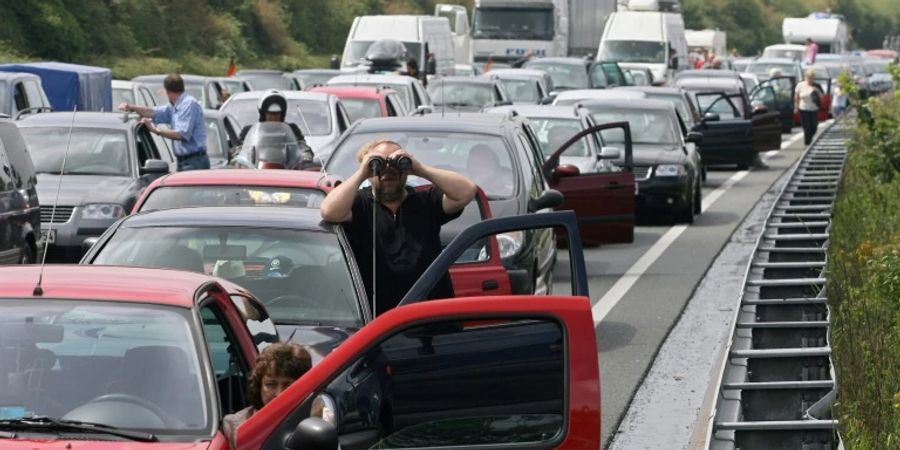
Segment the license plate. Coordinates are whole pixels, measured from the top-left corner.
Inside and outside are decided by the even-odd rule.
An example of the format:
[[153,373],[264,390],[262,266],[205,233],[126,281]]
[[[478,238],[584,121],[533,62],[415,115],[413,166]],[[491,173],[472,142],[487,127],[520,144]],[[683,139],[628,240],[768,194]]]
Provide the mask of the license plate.
[[53,229],[43,229],[42,231],[43,239],[45,244],[55,244],[56,238],[56,234],[57,230]]

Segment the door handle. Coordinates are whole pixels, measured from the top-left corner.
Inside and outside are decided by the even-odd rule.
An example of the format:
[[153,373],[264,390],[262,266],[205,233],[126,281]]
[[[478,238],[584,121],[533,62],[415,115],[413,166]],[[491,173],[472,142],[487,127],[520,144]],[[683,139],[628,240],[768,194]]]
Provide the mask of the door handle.
[[495,290],[499,288],[499,283],[495,280],[485,280],[482,284],[482,288],[484,291]]

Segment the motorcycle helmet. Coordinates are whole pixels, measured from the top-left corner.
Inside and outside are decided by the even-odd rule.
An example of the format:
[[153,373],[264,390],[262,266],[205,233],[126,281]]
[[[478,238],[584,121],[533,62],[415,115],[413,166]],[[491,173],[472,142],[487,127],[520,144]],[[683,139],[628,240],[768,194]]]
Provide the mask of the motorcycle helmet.
[[280,121],[284,123],[287,111],[287,102],[285,97],[277,90],[268,90],[260,99],[258,105],[259,121],[263,123],[266,119],[266,113],[278,113],[280,116]]

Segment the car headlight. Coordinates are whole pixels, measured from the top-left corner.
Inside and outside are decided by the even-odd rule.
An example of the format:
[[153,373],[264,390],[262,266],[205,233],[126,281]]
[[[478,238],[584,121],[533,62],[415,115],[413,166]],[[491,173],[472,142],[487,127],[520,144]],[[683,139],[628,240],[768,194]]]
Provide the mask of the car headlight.
[[501,233],[496,236],[500,250],[500,255],[501,259],[506,259],[515,255],[521,250],[524,242],[524,232],[520,230],[521,231],[514,231],[506,233]]
[[125,211],[122,205],[118,204],[87,204],[89,205],[84,205],[81,211],[81,219],[117,219],[125,216]]
[[680,165],[658,165],[656,168],[655,175],[659,177],[666,177],[681,176],[685,174],[686,170],[684,166]]
[[320,413],[319,417],[326,422],[332,425],[336,428],[338,428],[337,414],[336,411],[337,410],[335,401],[329,394],[321,393],[313,400],[313,414],[316,415]]

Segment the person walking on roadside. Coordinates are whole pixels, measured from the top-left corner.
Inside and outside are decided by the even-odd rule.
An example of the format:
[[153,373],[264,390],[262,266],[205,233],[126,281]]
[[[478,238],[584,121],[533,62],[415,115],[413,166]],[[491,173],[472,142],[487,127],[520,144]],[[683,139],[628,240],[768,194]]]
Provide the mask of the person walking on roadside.
[[[124,102],[117,106],[119,110],[137,113],[142,117],[141,122],[150,132],[172,140],[173,144],[173,152],[177,160],[178,171],[210,169],[210,161],[207,154],[206,143],[206,131],[203,115],[203,110],[198,100],[185,92],[184,82],[181,76],[177,74],[169,74],[164,80],[163,84],[169,104],[152,107],[134,105]],[[171,129],[159,129],[155,124],[170,124]]]
[[819,48],[817,44],[810,38],[806,38],[806,64],[811,65],[815,64],[815,63]]
[[820,108],[821,100],[824,96],[820,88],[815,84],[814,79],[815,73],[813,69],[808,69],[805,73],[805,78],[803,82],[799,83],[795,89],[794,98],[794,112],[799,113],[804,134],[804,143],[808,146],[811,142],[817,130],[818,122],[818,113]]

